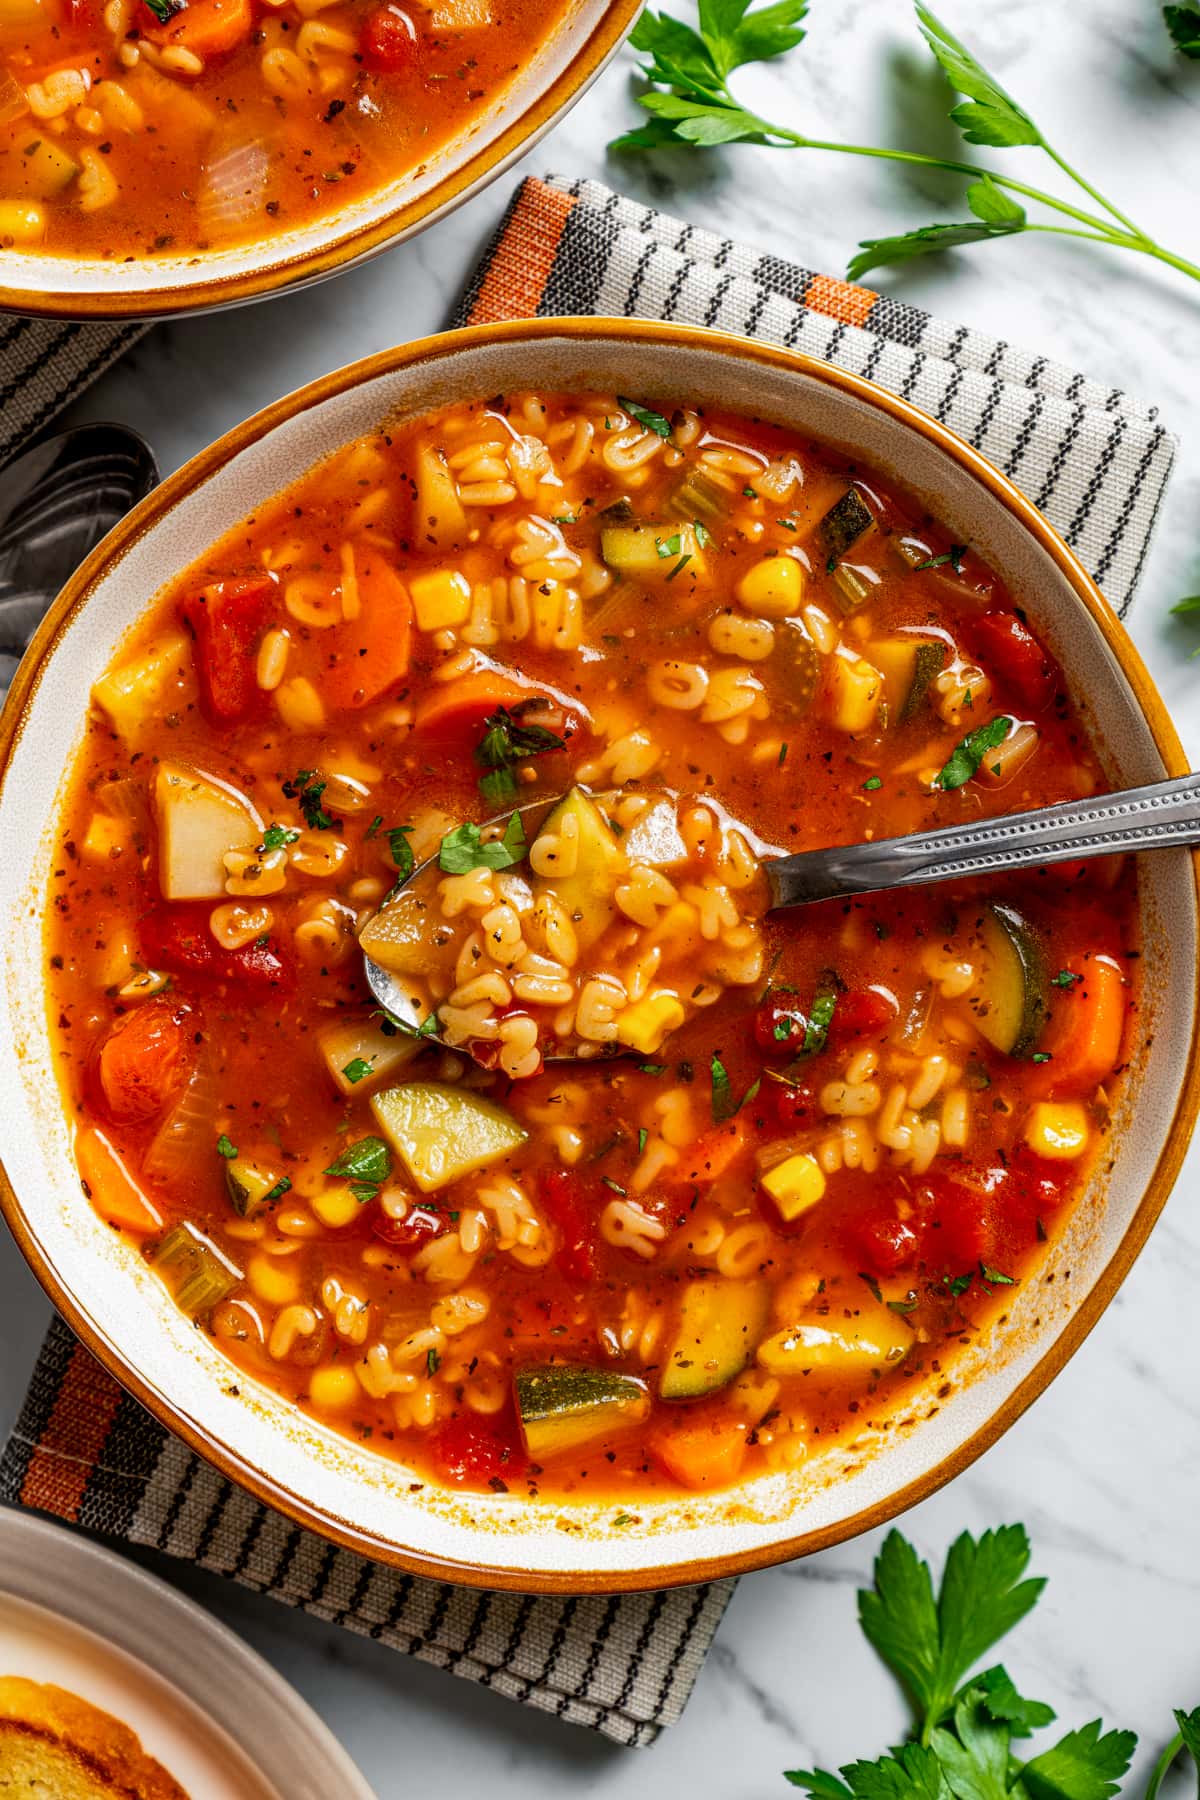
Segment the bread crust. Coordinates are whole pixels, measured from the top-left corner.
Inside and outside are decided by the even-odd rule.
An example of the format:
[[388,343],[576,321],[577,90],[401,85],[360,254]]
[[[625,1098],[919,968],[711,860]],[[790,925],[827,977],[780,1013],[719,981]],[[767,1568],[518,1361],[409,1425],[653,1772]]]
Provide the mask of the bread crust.
[[128,1725],[65,1689],[18,1676],[0,1676],[0,1795],[4,1790],[4,1743],[21,1744],[27,1766],[39,1743],[49,1751],[48,1777],[61,1771],[60,1755],[70,1757],[79,1768],[115,1800],[188,1800],[187,1794],[162,1765],[144,1751],[137,1735]]

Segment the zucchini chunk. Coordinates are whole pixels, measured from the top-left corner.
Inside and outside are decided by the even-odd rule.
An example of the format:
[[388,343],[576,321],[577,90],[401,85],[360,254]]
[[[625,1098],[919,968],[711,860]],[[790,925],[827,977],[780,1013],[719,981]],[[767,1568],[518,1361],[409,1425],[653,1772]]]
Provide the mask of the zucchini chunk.
[[751,1360],[768,1322],[771,1290],[765,1281],[703,1278],[690,1281],[684,1292],[679,1328],[668,1350],[659,1393],[664,1400],[688,1400],[711,1392],[731,1381]]
[[366,1018],[338,1023],[319,1035],[318,1048],[334,1083],[341,1094],[366,1093],[385,1079],[393,1078],[426,1046],[421,1039],[396,1032],[391,1036],[386,1035],[375,1018]]
[[375,1118],[421,1193],[433,1193],[499,1160],[526,1140],[527,1133],[506,1109],[474,1092],[438,1082],[413,1082],[392,1087],[372,1096],[371,1105]]
[[818,535],[827,558],[841,558],[846,552],[874,523],[874,517],[856,487],[851,486],[819,522]]
[[868,648],[870,658],[883,674],[889,715],[896,724],[905,724],[916,716],[927,699],[930,686],[945,664],[946,646],[940,641],[900,637],[873,642]]
[[869,1306],[852,1321],[835,1325],[825,1322],[802,1323],[776,1333],[759,1346],[756,1360],[770,1373],[783,1376],[816,1369],[831,1375],[860,1376],[872,1369],[900,1362],[915,1342],[913,1331],[903,1320],[883,1306]]
[[580,949],[591,948],[616,915],[613,894],[628,864],[624,850],[593,798],[577,786],[553,809],[539,828],[538,839],[548,835],[573,835],[578,846],[574,870],[567,875],[538,877],[534,888],[542,884],[556,895],[573,922]]
[[977,1026],[984,1038],[1001,1052],[1018,1058],[1032,1055],[1049,1015],[1048,992],[1044,954],[1035,928],[1013,907],[997,904],[988,908],[979,926],[979,976],[969,1002]]
[[648,1416],[651,1398],[643,1382],[633,1377],[605,1369],[569,1364],[550,1364],[521,1369],[515,1376],[516,1403],[528,1454],[537,1461],[640,1423]]
[[[365,925],[359,937],[359,944],[364,954],[396,976],[428,978],[454,965],[464,934],[459,926],[440,920],[431,926],[429,901],[420,893],[419,885],[403,889],[393,900],[386,902]],[[419,1014],[424,1008],[414,1010],[414,1022],[419,1022]]]
[[238,1216],[246,1218],[256,1216],[271,1199],[279,1198],[292,1184],[277,1172],[242,1156],[236,1156],[225,1163],[225,1182],[231,1205]]
[[601,556],[606,565],[615,571],[643,579],[666,579],[685,557],[692,572],[701,573],[705,567],[700,535],[695,524],[681,525],[672,523],[660,525],[605,526],[601,532]]

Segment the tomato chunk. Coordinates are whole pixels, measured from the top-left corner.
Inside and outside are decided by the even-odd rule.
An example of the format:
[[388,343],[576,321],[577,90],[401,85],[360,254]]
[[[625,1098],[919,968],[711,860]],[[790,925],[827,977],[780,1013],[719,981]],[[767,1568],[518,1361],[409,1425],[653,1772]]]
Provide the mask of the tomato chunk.
[[217,582],[181,601],[180,615],[195,637],[197,673],[203,710],[212,721],[221,723],[243,718],[264,700],[256,681],[255,662],[258,646],[278,606],[276,583],[268,576],[239,578]]
[[442,1235],[449,1229],[450,1221],[445,1213],[425,1205],[416,1205],[401,1219],[395,1219],[376,1206],[371,1222],[371,1230],[376,1237],[401,1251],[416,1251],[424,1244]]
[[897,1214],[891,1206],[884,1205],[871,1208],[849,1218],[844,1224],[842,1234],[844,1247],[849,1258],[872,1275],[886,1276],[911,1266],[917,1261],[921,1248],[921,1238],[912,1225]]
[[226,950],[215,941],[208,926],[210,908],[201,903],[160,906],[142,917],[138,926],[143,958],[148,967],[172,973],[189,974],[215,981],[237,984],[252,992],[290,989],[295,979],[295,968],[279,940],[269,935],[237,950]]
[[417,59],[418,47],[416,28],[410,15],[395,4],[386,4],[375,8],[366,18],[360,40],[360,50],[367,67],[390,73],[404,72],[414,66]]
[[752,1028],[754,1041],[761,1053],[769,1056],[784,1057],[796,1054],[802,1046],[807,1028],[807,1018],[792,998],[777,993],[766,996],[754,1012]]
[[972,622],[969,635],[985,671],[994,674],[1032,711],[1046,710],[1062,683],[1056,664],[1029,627],[1015,612],[997,608],[983,614]]
[[831,1048],[837,1049],[860,1037],[880,1035],[884,1032],[896,1015],[898,1009],[895,1000],[874,988],[849,991],[839,997],[828,1028],[827,1041]]
[[431,1446],[433,1461],[442,1478],[457,1485],[483,1487],[518,1476],[527,1464],[514,1417],[508,1412],[485,1419],[468,1414],[459,1415],[449,1420],[434,1435]]
[[778,1124],[785,1131],[801,1126],[816,1125],[823,1116],[819,1107],[816,1088],[813,1084],[805,1082],[770,1082],[770,1088],[772,1109]]
[[925,1177],[923,1197],[929,1207],[924,1235],[924,1254],[932,1268],[954,1275],[962,1274],[990,1261],[996,1250],[995,1203],[990,1193],[969,1187],[938,1175]]
[[191,1057],[191,1039],[186,1012],[164,1000],[151,1000],[117,1021],[99,1048],[96,1060],[96,1084],[109,1117],[122,1122],[145,1122],[163,1112],[182,1086]]
[[555,1228],[559,1238],[559,1245],[555,1255],[556,1266],[568,1282],[582,1285],[594,1278],[596,1271],[595,1217],[587,1204],[583,1182],[573,1171],[551,1169],[542,1171],[539,1180],[539,1196],[543,1210]]

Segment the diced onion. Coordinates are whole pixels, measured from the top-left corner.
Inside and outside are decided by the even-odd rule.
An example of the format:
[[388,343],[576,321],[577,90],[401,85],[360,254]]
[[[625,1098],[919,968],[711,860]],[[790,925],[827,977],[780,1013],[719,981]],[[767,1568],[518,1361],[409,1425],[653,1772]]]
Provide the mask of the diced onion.
[[264,145],[257,140],[228,146],[204,164],[197,204],[197,229],[202,239],[234,237],[247,231],[262,211],[269,176],[270,158]]
[[144,1176],[155,1186],[178,1189],[190,1180],[194,1181],[198,1171],[212,1166],[212,1147],[215,1140],[213,1122],[216,1109],[217,1084],[213,1067],[207,1056],[201,1054],[180,1097],[159,1128],[148,1149],[142,1165]]
[[0,124],[11,123],[29,110],[24,90],[9,70],[0,68]]

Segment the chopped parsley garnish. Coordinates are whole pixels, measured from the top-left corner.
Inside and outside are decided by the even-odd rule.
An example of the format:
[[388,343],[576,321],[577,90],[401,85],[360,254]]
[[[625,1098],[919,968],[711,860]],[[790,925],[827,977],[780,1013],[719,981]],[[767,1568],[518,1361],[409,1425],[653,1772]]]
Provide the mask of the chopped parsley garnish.
[[912,565],[914,573],[951,564],[956,574],[962,574],[962,563],[968,547],[964,545],[952,545],[947,551]]
[[652,1076],[658,1076],[666,1072],[667,1065],[648,1063],[644,1063],[638,1066],[639,1072]]
[[636,1522],[635,1516],[626,1512],[621,1512],[616,1515],[612,1522],[614,1528],[621,1528],[632,1523]]
[[518,789],[514,772],[515,765],[531,757],[565,747],[565,740],[546,728],[524,724],[517,714],[502,705],[484,721],[484,734],[474,753],[475,762],[487,771],[479,780],[479,787],[485,799],[497,806],[502,806],[516,799]]
[[1084,977],[1064,968],[1059,970],[1052,978],[1051,984],[1057,987],[1065,989],[1083,981]]
[[391,1153],[386,1143],[378,1137],[367,1136],[349,1145],[335,1161],[325,1169],[324,1173],[347,1181],[355,1198],[362,1204],[374,1199],[380,1187],[391,1175]]
[[973,1279],[973,1274],[969,1272],[952,1278],[948,1277],[943,1277],[943,1284],[951,1296],[959,1297],[969,1288]]
[[883,1298],[880,1286],[876,1278],[868,1273],[859,1271],[859,1279],[865,1283],[876,1302],[882,1304]]
[[793,532],[797,531],[797,526],[795,520],[784,518],[780,518],[777,522],[779,526]]
[[264,831],[259,849],[265,853],[285,848],[297,841],[301,835],[298,829],[286,827],[277,823],[271,823]]
[[363,1058],[356,1056],[342,1068],[342,1074],[353,1085],[361,1081],[372,1073],[373,1063]]
[[863,782],[862,786],[865,791],[875,791],[883,787],[882,778],[878,776],[872,776]]
[[638,1134],[638,1149],[639,1157],[645,1150],[648,1137],[648,1132],[646,1128],[640,1128]]
[[485,867],[497,870],[507,868],[521,862],[527,853],[527,845],[520,814],[514,810],[500,839],[483,842],[478,824],[467,822],[457,827],[441,839],[438,862],[442,871],[449,874],[463,874],[477,867]]
[[408,839],[414,828],[410,826],[401,826],[390,829],[386,834],[391,858],[397,871],[398,881],[403,884],[411,875],[415,865],[413,852]]
[[681,549],[681,534],[677,532],[668,539],[655,538],[655,544],[658,557],[663,560],[679,556]]
[[984,1281],[997,1285],[1016,1285],[1016,1278],[981,1262],[980,1273]]
[[1049,1062],[1052,1058],[1051,1054],[1046,1052],[1034,1052],[1030,1060],[1037,1064],[1044,1064]]
[[693,532],[698,547],[702,549],[711,541],[711,534],[703,523],[698,519],[693,521]]
[[816,1055],[824,1048],[830,1026],[837,1006],[838,990],[836,982],[828,978],[825,985],[817,989],[811,1006],[801,1049],[803,1055]]
[[638,423],[665,439],[671,436],[671,425],[664,416],[633,401],[622,395],[617,395],[618,404]]
[[[995,748],[1007,738],[1015,722],[1010,716],[1001,714],[968,734],[956,745],[947,761],[935,779],[935,786],[945,791],[958,790],[976,774],[988,750]],[[998,772],[1000,765],[993,765],[993,772]]]
[[668,582],[673,581],[688,565],[693,559],[692,553],[685,553],[669,572],[666,578]]
[[573,513],[566,513],[558,515],[552,515],[550,522],[561,525],[570,525],[578,522],[578,515]]
[[888,1309],[900,1315],[907,1315],[915,1311],[918,1305],[918,1297],[911,1290],[904,1300],[889,1300],[886,1304]]
[[231,1160],[237,1157],[239,1153],[237,1147],[232,1143],[227,1134],[222,1133],[217,1140],[216,1148],[218,1155],[227,1160]]
[[750,486],[745,486],[742,491],[743,496],[752,499],[758,498],[757,490]]
[[380,1028],[382,1035],[389,1037],[400,1035],[417,1039],[436,1038],[440,1023],[437,1011],[431,1011],[419,1025],[403,1019],[384,1008],[378,1008],[371,1016],[380,1018]]
[[282,790],[285,796],[298,802],[308,828],[312,830],[327,830],[333,827],[334,821],[322,803],[327,784],[316,769],[302,769],[290,780],[282,783]]
[[627,1189],[621,1185],[612,1178],[603,1174],[600,1178],[601,1182],[621,1197],[625,1197],[627,1193]]
[[292,1180],[286,1175],[281,1177],[263,1198],[261,1203],[264,1207],[270,1205],[282,1197],[292,1189]]
[[736,1115],[742,1107],[755,1098],[761,1086],[761,1077],[757,1079],[739,1100],[734,1096],[729,1075],[720,1057],[714,1053],[710,1065],[711,1093],[711,1110],[713,1121],[720,1123]]
[[427,1353],[426,1364],[428,1377],[433,1377],[436,1373],[440,1364],[440,1357],[436,1348],[430,1347]]
[[782,767],[787,757],[789,747],[787,741],[781,743],[777,761],[778,766]]
[[160,24],[165,25],[181,11],[186,9],[187,0],[145,0],[146,5]]

